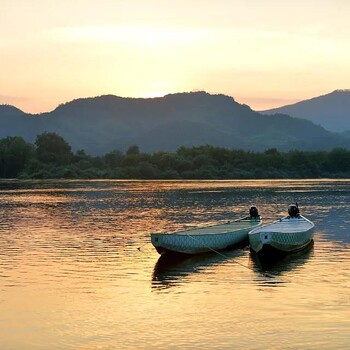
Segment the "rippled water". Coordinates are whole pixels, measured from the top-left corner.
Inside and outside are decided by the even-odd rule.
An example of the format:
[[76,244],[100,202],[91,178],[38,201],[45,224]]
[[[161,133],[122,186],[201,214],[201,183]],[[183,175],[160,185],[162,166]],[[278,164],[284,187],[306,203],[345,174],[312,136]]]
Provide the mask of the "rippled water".
[[[350,316],[350,181],[275,181],[170,181],[166,182],[94,181],[0,182],[0,349],[161,349],[165,348],[178,349],[340,349],[349,348]],[[256,205],[266,222],[285,215],[288,203],[299,201],[302,214],[314,221],[316,227],[314,245],[305,251],[268,265],[258,262],[246,248],[227,251],[220,255],[214,253],[175,261],[161,258],[150,243],[150,232],[168,231],[226,220],[245,215],[252,204]]]

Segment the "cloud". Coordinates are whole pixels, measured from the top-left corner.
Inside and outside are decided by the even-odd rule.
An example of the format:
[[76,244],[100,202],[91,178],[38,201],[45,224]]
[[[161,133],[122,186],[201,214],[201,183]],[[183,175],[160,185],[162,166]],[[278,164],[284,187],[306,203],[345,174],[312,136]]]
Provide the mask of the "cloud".
[[53,35],[56,39],[64,41],[79,42],[119,43],[124,43],[153,44],[176,43],[183,43],[197,41],[203,39],[208,35],[207,29],[187,28],[147,26],[138,25],[134,26],[121,26],[101,25],[99,26],[62,27],[53,29]]

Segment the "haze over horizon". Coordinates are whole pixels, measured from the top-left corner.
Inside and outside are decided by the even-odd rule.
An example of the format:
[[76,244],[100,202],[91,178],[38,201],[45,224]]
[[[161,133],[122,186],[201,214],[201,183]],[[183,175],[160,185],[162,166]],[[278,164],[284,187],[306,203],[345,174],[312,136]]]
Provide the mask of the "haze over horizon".
[[10,104],[30,113],[48,112],[62,103],[78,98],[111,94],[124,97],[155,97],[173,93],[199,90],[233,96],[237,102],[247,104],[256,110],[273,108],[321,95],[350,86],[350,56],[348,15],[350,8],[350,2],[343,0],[306,1],[299,0],[288,3],[272,0],[252,0],[248,3],[227,0],[211,1],[179,0],[174,4],[168,1],[153,0],[149,1],[133,0],[127,2],[107,0],[97,3],[90,0],[72,2],[67,0],[59,2],[36,0],[29,2],[22,0],[2,0],[0,19],[0,53],[2,60],[0,67],[0,104]]

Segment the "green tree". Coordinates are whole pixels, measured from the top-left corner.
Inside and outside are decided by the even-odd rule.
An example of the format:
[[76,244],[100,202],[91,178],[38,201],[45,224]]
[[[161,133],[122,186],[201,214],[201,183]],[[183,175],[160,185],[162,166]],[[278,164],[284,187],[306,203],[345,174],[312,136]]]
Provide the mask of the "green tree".
[[106,154],[105,154],[104,158],[106,166],[110,168],[114,168],[120,165],[121,161],[123,160],[124,156],[121,151],[115,150]]
[[135,145],[131,145],[126,152],[127,155],[138,155],[140,154],[140,150],[138,145],[134,144]]
[[19,173],[23,170],[28,162],[33,158],[34,154],[34,150],[32,145],[28,143],[21,137],[7,137],[0,140],[0,177],[7,178],[12,178],[17,177]]
[[328,162],[329,170],[332,172],[340,171],[343,172],[350,171],[350,152],[347,150],[343,148],[335,148],[330,152],[329,153],[328,158]]
[[56,165],[63,165],[68,164],[73,160],[73,155],[71,150],[71,146],[59,135],[55,133],[51,132],[45,132],[37,136],[35,143],[36,147],[36,154],[39,161],[46,163],[50,163]]

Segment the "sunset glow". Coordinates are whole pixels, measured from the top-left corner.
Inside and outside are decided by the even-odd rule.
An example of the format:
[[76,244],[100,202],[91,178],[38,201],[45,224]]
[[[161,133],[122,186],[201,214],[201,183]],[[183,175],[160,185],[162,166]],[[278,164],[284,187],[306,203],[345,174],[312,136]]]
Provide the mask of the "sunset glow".
[[36,113],[52,110],[59,104],[76,98],[111,94],[128,97],[155,97],[170,93],[199,90],[233,96],[238,102],[245,103],[256,109],[272,108],[319,95],[350,86],[350,56],[348,15],[350,8],[350,3],[345,0],[306,1],[282,2],[274,0],[244,2],[223,0],[217,1],[148,1],[134,0],[126,2],[108,0],[101,2],[84,1],[72,2],[65,0],[58,3],[39,0],[28,2],[20,0],[3,0],[0,18],[0,103],[12,104],[28,112]]

